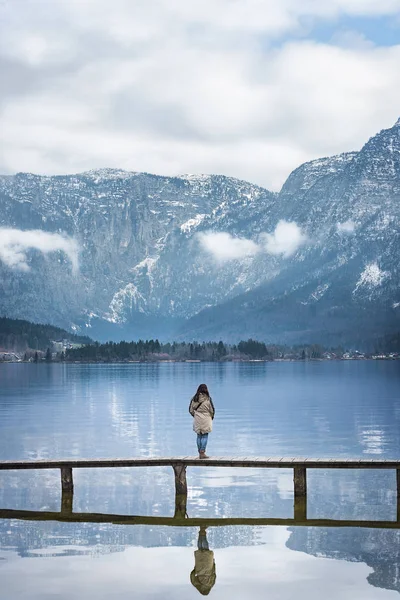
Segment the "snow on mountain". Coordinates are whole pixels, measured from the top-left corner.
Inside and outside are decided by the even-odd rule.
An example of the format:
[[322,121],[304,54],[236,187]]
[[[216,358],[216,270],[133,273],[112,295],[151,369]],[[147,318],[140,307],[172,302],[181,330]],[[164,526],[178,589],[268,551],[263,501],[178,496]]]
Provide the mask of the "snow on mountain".
[[[249,208],[256,203],[263,204],[276,196],[249,183],[221,176],[187,176],[171,178],[112,169],[101,169],[76,175],[47,177],[20,173],[12,177],[0,177],[0,226],[64,233],[77,241],[80,249],[80,272],[72,275],[61,253],[46,258],[33,250],[29,255],[30,272],[25,275],[0,263],[2,293],[0,299],[0,309],[6,314],[25,317],[37,321],[50,321],[70,326],[77,323],[94,325],[95,320],[87,316],[94,313],[101,320],[113,323],[128,323],[138,315],[185,318],[225,297],[224,290],[218,291],[219,282],[211,283],[196,241],[196,232],[199,227],[213,228],[216,222],[228,219],[232,211]],[[200,277],[206,292],[197,297],[196,277]]]
[[[279,195],[238,179],[216,175],[187,175],[169,177],[112,169],[99,169],[73,175],[48,177],[24,173],[0,177],[0,227],[35,229],[67,235],[78,242],[80,271],[72,274],[67,258],[59,251],[45,255],[33,249],[27,254],[30,270],[24,273],[0,263],[0,309],[3,314],[70,327],[77,326],[102,335],[121,337],[140,333],[149,336],[179,330],[182,337],[235,339],[251,335],[265,339],[301,339],[321,335],[350,338],[355,327],[386,330],[398,325],[399,311],[392,308],[399,298],[400,121],[393,127],[377,134],[359,151],[308,162],[292,172]],[[240,258],[240,252],[224,262],[216,261],[200,242],[202,236],[218,232],[262,246],[280,222],[296,223],[305,239],[291,255],[262,251]]]
[[357,152],[348,152],[336,156],[321,158],[305,163],[293,171],[285,183],[282,190],[283,193],[288,193],[292,190],[296,192],[309,190],[321,177],[324,177],[342,172],[351,161],[357,156]]
[[[244,335],[273,340],[320,340],[344,343],[400,328],[400,315],[393,308],[399,296],[400,222],[400,128],[397,123],[392,129],[382,131],[368,141],[360,151],[307,163],[294,171],[284,185],[277,202],[257,220],[257,230],[271,231],[281,219],[295,222],[307,235],[309,242],[298,250],[294,256],[275,265],[275,272],[268,281],[216,307],[212,307],[192,317],[182,329],[182,336],[216,338],[227,332],[230,339],[236,339]],[[267,257],[260,255],[252,260],[248,268],[253,272],[263,263],[267,269],[272,268]]]
[[206,216],[206,214],[198,214],[193,218],[184,223],[180,226],[180,230],[185,233],[188,233],[193,229],[200,225]]
[[369,263],[365,268],[361,274],[355,288],[354,293],[362,286],[370,288],[375,288],[382,285],[382,284],[387,277],[390,277],[390,272],[386,271],[382,271],[379,267],[377,263]]

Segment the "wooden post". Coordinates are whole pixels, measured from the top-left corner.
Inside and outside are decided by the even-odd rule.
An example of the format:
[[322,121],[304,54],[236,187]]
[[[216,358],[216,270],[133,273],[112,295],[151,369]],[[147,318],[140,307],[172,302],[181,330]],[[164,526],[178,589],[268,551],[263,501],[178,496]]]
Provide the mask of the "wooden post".
[[397,487],[397,521],[400,522],[400,469],[397,469],[396,471]]
[[62,491],[61,504],[61,513],[66,514],[66,513],[71,514],[73,511],[73,492],[69,492],[64,490]]
[[187,490],[186,469],[186,465],[182,465],[172,465],[173,467],[175,478],[175,487],[176,495],[187,495]]
[[175,498],[175,509],[174,518],[181,519],[185,519],[187,516],[187,495],[186,495],[180,494],[182,495],[176,495]]
[[295,520],[303,521],[307,519],[307,484],[306,467],[294,467],[294,516]]
[[173,465],[174,472],[175,478],[175,509],[174,518],[186,518],[187,508],[187,490],[186,469],[186,465]]
[[62,488],[61,507],[61,513],[72,513],[73,507],[73,479],[72,468],[66,467],[61,467],[61,484]]
[[62,491],[69,492],[73,492],[73,479],[72,468],[68,467],[61,467],[61,479]]

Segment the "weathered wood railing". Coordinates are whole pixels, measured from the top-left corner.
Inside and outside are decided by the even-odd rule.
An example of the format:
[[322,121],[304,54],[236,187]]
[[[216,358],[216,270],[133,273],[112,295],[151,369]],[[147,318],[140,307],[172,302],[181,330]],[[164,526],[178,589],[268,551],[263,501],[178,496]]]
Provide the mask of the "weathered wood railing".
[[55,512],[5,509],[0,509],[0,519],[11,519],[35,521],[53,521],[77,523],[89,523],[127,525],[165,526],[182,527],[208,527],[231,526],[282,526],[287,527],[294,526],[347,528],[351,527],[381,529],[400,529],[400,521],[376,520],[347,520],[295,518],[185,518],[178,515],[173,517],[145,516],[93,513],[76,513],[67,511]]
[[[289,522],[293,524],[306,524],[311,525],[315,522],[327,522],[322,520],[307,520],[307,469],[390,469],[396,471],[397,491],[397,522],[388,522],[398,526],[400,519],[400,460],[337,459],[277,458],[237,457],[239,458],[219,457],[201,460],[190,456],[184,457],[160,457],[152,458],[142,457],[126,459],[84,459],[21,461],[0,461],[0,470],[51,469],[60,469],[62,494],[61,507],[61,513],[44,513],[42,514],[62,515],[64,519],[73,520],[72,516],[79,520],[77,513],[72,513],[73,505],[73,469],[80,468],[109,468],[170,466],[174,469],[175,483],[175,514],[174,521],[185,518],[187,502],[187,487],[186,470],[188,466],[203,467],[237,467],[278,469],[293,469],[294,477],[294,519],[288,520],[267,519],[268,522]],[[23,514],[30,511],[14,511],[0,510],[0,519],[11,512]],[[39,513],[29,513],[34,515]]]

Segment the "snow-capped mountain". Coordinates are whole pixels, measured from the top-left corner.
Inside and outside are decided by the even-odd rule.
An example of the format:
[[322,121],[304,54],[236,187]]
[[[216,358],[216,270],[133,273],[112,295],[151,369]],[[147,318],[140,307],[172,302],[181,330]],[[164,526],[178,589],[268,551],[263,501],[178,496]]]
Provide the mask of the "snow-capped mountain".
[[65,234],[77,240],[80,251],[78,273],[73,273],[67,258],[60,252],[44,255],[36,250],[28,253],[29,271],[21,271],[0,262],[1,283],[0,312],[9,316],[22,317],[35,321],[56,323],[75,329],[87,325],[104,330],[104,335],[113,335],[114,323],[126,329],[133,324],[132,333],[155,335],[160,327],[167,330],[170,325],[230,296],[228,290],[219,290],[219,281],[213,281],[206,269],[196,236],[199,226],[214,226],[231,213],[255,214],[275,201],[275,195],[255,185],[222,176],[199,176],[187,175],[174,178],[106,169],[76,175],[48,177],[21,173],[14,176],[0,176],[0,228],[32,229]]
[[[351,340],[362,331],[365,337],[400,326],[399,254],[400,146],[400,122],[370,139],[360,151],[317,160],[302,165],[291,174],[279,194],[233,178],[211,175],[168,177],[106,169],[76,175],[47,177],[29,174],[0,177],[0,227],[62,233],[77,240],[80,268],[75,273],[62,252],[46,253],[31,249],[26,256],[30,269],[22,271],[0,262],[0,312],[11,317],[21,317],[74,329],[84,329],[93,337],[179,336],[198,339],[219,337],[229,340],[251,336],[266,339],[328,339]],[[281,221],[296,223],[302,240],[287,253],[271,237]],[[211,250],[204,241],[214,240]],[[213,238],[212,233],[226,236]]]
[[393,128],[382,131],[367,142],[361,151],[305,163],[293,172],[285,183],[273,208],[265,213],[259,227],[270,231],[280,218],[296,222],[307,235],[308,241],[289,259],[281,260],[274,276],[266,283],[217,307],[211,308],[192,318],[184,327],[184,334],[196,336],[200,330],[205,337],[217,336],[228,328],[231,337],[235,338],[242,333],[244,321],[248,335],[258,336],[260,331],[270,340],[328,340],[333,343],[363,340],[400,326],[400,290],[399,285],[400,233],[400,120]]

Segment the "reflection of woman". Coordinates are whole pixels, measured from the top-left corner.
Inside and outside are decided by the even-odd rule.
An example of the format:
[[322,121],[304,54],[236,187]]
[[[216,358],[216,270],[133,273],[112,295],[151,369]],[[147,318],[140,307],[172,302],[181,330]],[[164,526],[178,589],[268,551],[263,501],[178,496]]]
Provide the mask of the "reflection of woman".
[[203,595],[208,595],[215,583],[216,579],[216,570],[213,551],[209,550],[206,534],[206,528],[200,527],[198,539],[198,550],[196,550],[194,554],[195,558],[195,566],[190,576],[191,584]]
[[196,393],[191,400],[189,407],[190,414],[194,417],[193,428],[197,435],[197,443],[199,454],[199,458],[203,459],[208,457],[205,453],[208,439],[208,435],[212,430],[212,420],[214,419],[215,409],[207,387],[205,384],[201,384],[198,388]]

